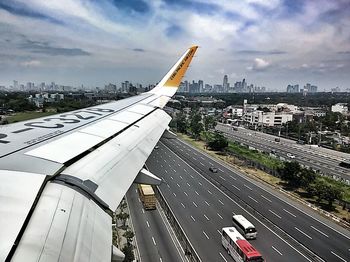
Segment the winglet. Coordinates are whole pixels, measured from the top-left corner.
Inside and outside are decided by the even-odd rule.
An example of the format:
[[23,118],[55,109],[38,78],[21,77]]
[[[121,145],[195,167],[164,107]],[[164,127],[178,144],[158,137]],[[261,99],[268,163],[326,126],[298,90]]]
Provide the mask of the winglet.
[[171,96],[175,93],[177,89],[180,84],[183,77],[186,72],[193,57],[198,47],[199,46],[192,46],[187,50],[163,78],[156,87],[152,90],[149,92],[156,93],[161,89],[166,88],[170,88],[175,89],[172,95]]

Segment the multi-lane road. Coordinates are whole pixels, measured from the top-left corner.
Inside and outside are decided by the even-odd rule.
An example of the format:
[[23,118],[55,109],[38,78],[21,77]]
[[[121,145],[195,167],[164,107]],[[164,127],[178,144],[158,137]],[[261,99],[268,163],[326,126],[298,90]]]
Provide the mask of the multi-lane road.
[[[304,246],[325,261],[350,261],[350,243],[349,232],[332,224],[296,203],[267,187],[245,177],[237,171],[217,162],[213,159],[177,139],[163,139],[159,149],[154,151],[148,160],[147,165],[151,171],[162,178],[164,182],[160,187],[161,190],[200,257],[204,261],[229,261],[230,259],[221,245],[221,228],[232,225],[231,219],[233,214],[242,214],[255,225],[258,231],[258,239],[251,242],[264,256],[269,261],[310,261],[318,259],[305,252]],[[220,172],[214,174],[209,171],[209,166],[216,166]]]
[[126,195],[135,235],[135,241],[139,254],[139,262],[174,261],[183,262],[187,261],[184,256],[184,252],[178,242],[172,229],[160,207],[156,210],[145,211],[139,198],[136,185],[132,185]]
[[274,150],[278,156],[282,156],[286,159],[290,159],[287,154],[291,154],[296,157],[292,160],[296,160],[302,164],[313,168],[320,171],[325,174],[333,176],[335,178],[341,178],[350,185],[350,170],[339,166],[340,161],[346,158],[350,158],[349,154],[337,152],[327,149],[296,144],[296,142],[288,139],[280,138],[280,142],[275,141],[275,136],[242,128],[238,128],[237,130],[233,130],[232,127],[218,123],[216,129],[222,132],[230,139],[269,153]]

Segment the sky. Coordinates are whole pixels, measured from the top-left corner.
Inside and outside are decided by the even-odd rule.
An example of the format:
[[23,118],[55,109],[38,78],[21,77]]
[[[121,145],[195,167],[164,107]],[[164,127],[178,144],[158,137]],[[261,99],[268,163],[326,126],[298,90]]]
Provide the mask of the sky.
[[157,83],[188,47],[195,45],[200,46],[185,77],[189,81],[202,79],[207,84],[222,84],[224,75],[228,74],[230,85],[245,78],[247,82],[266,87],[271,91],[285,91],[288,84],[298,84],[302,86],[309,83],[319,86],[319,91],[328,90],[338,86],[342,89],[350,88],[350,0],[194,0],[59,0],[0,0],[0,85],[11,85],[15,79],[24,84],[29,81],[37,83],[53,81],[65,85],[93,87],[113,83],[120,87],[120,82],[127,80],[145,85]]

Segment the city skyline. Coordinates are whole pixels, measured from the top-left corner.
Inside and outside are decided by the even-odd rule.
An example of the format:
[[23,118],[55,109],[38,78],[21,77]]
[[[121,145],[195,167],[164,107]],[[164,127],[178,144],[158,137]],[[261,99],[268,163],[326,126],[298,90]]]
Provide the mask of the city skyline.
[[0,85],[10,86],[15,79],[21,82],[58,82],[64,85],[93,87],[102,86],[107,83],[120,83],[126,79],[146,85],[153,84],[159,81],[168,67],[183,50],[193,44],[197,44],[201,47],[185,79],[203,79],[205,83],[222,84],[222,76],[227,74],[232,83],[245,78],[259,86],[265,86],[271,91],[284,91],[289,83],[312,83],[318,86],[319,90],[330,90],[339,86],[343,90],[350,88],[350,42],[350,19],[348,15],[350,7],[347,1],[301,1],[277,0],[215,1],[203,0],[193,1],[183,0],[179,1],[161,0],[148,2],[140,0],[128,1],[80,1],[66,0],[58,2],[54,1],[25,0],[6,1],[0,0]]

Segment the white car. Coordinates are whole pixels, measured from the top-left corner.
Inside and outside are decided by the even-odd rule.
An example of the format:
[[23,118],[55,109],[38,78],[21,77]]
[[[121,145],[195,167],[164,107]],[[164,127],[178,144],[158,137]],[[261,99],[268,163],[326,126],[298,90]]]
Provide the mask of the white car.
[[290,158],[294,159],[295,157],[296,156],[290,153],[287,153],[287,156]]

